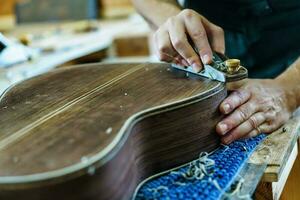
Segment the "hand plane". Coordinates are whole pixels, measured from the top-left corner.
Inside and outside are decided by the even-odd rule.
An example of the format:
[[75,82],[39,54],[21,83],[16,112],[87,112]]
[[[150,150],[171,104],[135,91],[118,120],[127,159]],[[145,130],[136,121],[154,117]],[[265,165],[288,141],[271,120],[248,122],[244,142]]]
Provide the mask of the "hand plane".
[[185,75],[197,75],[214,80],[222,82],[229,82],[241,80],[248,77],[248,72],[246,68],[240,65],[240,60],[236,59],[229,59],[224,55],[214,52],[213,55],[213,60],[210,64],[204,65],[204,69],[199,72],[195,72],[191,66],[185,67],[180,66],[172,63],[172,67],[176,69],[185,71],[187,74]]

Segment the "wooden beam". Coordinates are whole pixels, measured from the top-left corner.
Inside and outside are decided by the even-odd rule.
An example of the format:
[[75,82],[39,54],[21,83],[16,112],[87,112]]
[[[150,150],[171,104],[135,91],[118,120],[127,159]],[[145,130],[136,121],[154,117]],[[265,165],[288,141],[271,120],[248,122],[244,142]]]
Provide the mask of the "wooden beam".
[[300,117],[298,116],[288,121],[284,126],[268,136],[257,149],[249,159],[249,163],[258,164],[267,163],[267,167],[262,179],[262,181],[267,182],[275,182],[279,181],[280,176],[282,173],[291,155],[298,138],[299,134],[300,126]]

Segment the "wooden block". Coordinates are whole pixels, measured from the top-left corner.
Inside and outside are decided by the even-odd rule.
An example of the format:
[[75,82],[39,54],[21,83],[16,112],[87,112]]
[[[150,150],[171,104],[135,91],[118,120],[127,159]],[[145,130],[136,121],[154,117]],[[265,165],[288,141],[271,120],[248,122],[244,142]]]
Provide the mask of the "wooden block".
[[107,57],[107,50],[108,50],[107,48],[100,51],[93,53],[87,55],[73,60],[67,62],[61,65],[57,66],[58,67],[68,67],[72,65],[76,65],[90,63],[94,63],[102,61],[103,59]]
[[13,15],[14,13],[15,0],[0,0],[0,15]]
[[107,18],[113,18],[118,17],[127,16],[133,13],[135,10],[130,0],[99,0],[100,10],[100,16]]
[[15,17],[14,12],[15,0],[0,0],[0,32],[3,32],[8,31],[14,28],[15,26]]
[[137,36],[118,37],[114,39],[113,44],[116,56],[119,57],[138,56],[146,56],[150,55],[149,45],[148,40],[148,35],[135,35]]

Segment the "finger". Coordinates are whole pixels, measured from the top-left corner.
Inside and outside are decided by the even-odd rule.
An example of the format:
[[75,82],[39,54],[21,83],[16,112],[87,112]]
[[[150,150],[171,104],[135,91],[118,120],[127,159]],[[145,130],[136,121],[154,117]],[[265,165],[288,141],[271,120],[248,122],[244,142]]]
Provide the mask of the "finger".
[[271,133],[275,131],[283,125],[284,123],[283,121],[279,121],[275,120],[276,121],[271,121],[263,124],[259,126],[259,129],[262,131],[260,132],[267,133]]
[[180,63],[184,66],[189,66],[189,65],[185,59],[180,56],[179,55],[180,58],[179,59]]
[[176,56],[172,58],[174,59],[170,62],[176,63],[181,66],[186,66],[183,64],[182,63],[183,58],[179,55]]
[[266,121],[271,123],[272,122],[276,120],[277,116],[277,112],[273,110],[267,110],[269,111],[265,112]]
[[256,113],[250,117],[247,121],[244,122],[224,136],[221,140],[226,144],[228,144],[235,140],[240,139],[248,134],[254,130],[259,130],[258,127],[265,122],[266,118],[265,119],[264,113],[260,112],[258,113]]
[[162,61],[171,62],[178,54],[174,49],[172,45],[170,40],[169,33],[166,31],[162,29],[161,29],[156,32],[155,37],[156,51],[158,54],[159,59]]
[[235,128],[246,121],[255,113],[259,110],[258,106],[254,103],[255,102],[249,101],[236,109],[235,111],[220,122],[217,124],[217,128],[216,130],[220,135],[224,135],[225,134],[231,130]]
[[206,31],[202,23],[201,17],[200,16],[192,15],[191,16],[187,15],[188,16],[184,18],[187,31],[192,40],[192,41],[198,50],[199,53],[201,57],[201,59],[204,64],[208,64],[212,62],[212,52],[208,39]]
[[259,129],[261,133],[270,133],[276,130],[276,125],[273,123],[267,122],[269,123],[265,123],[259,126]]
[[260,134],[260,132],[256,129],[254,130],[253,130],[248,134],[243,137],[239,138],[242,139],[246,139],[254,137]]
[[212,49],[217,52],[224,54],[225,52],[225,43],[224,32],[222,28],[215,25],[207,20],[208,19],[203,18],[202,21],[203,21],[203,25],[207,33],[210,44]]
[[174,57],[164,53],[165,54],[160,55],[162,59],[163,56],[164,61],[169,62],[176,63],[174,64],[178,65],[182,67],[184,67],[188,66],[188,63],[179,55]]
[[[257,128],[253,130],[248,134],[241,138],[249,138],[254,137],[259,134],[262,133],[268,133],[272,132],[278,128],[278,126],[276,126],[276,113],[274,112],[266,112],[268,113],[263,113],[265,120],[264,120],[265,122],[257,126]],[[255,123],[257,124],[259,124],[260,123]],[[262,113],[261,111],[260,113]],[[253,121],[255,122],[255,120]],[[255,124],[254,122],[253,124]],[[253,127],[255,127],[254,125]]]
[[202,69],[201,64],[200,58],[199,57],[192,47],[188,42],[187,36],[186,36],[184,24],[180,21],[178,20],[174,20],[174,18],[170,18],[168,22],[169,35],[170,35],[171,42],[175,50],[187,61],[190,66],[192,66],[195,71],[198,72]]
[[187,66],[186,63],[186,62],[181,56],[177,54],[176,56],[173,56],[169,54],[161,52],[160,53],[156,47],[156,54],[158,58],[162,61],[175,63],[175,64],[183,66]]
[[266,119],[266,121],[262,124],[259,126],[258,130],[260,130],[260,133],[271,133],[275,131],[279,128],[285,123],[287,119],[286,120],[282,120],[281,118],[276,115],[276,112],[272,111],[264,114]]
[[183,66],[181,62],[177,60],[174,60],[170,62],[174,63],[179,66],[184,68],[184,64]]
[[240,89],[242,90],[233,91],[221,104],[220,107],[220,111],[224,114],[228,114],[238,107],[240,106],[250,99],[251,95],[249,91]]
[[158,58],[160,61],[169,62],[174,62],[172,63],[180,64],[180,61],[174,57],[164,53],[158,53],[156,54]]

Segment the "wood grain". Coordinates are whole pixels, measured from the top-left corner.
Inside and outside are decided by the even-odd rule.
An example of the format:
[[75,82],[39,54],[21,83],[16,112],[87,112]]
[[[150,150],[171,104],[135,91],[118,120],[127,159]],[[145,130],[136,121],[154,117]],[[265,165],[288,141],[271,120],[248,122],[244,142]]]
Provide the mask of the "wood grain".
[[[274,182],[278,181],[280,176],[295,145],[299,136],[300,130],[300,116],[296,116],[291,119],[282,127],[268,136],[259,146],[257,150],[253,154],[250,158],[250,163],[255,164],[267,163],[267,167],[264,175],[261,181],[268,182]],[[284,127],[285,131],[282,131]]]
[[9,89],[0,99],[0,199],[17,199],[21,196],[25,199],[129,199],[134,189],[141,180],[155,173],[180,165],[193,159],[202,151],[210,151],[218,146],[219,140],[215,133],[215,126],[221,117],[218,111],[218,105],[226,97],[226,91],[222,83],[196,78],[188,78],[184,73],[172,71],[169,64],[119,64],[103,65],[95,64],[59,69],[23,82]]

